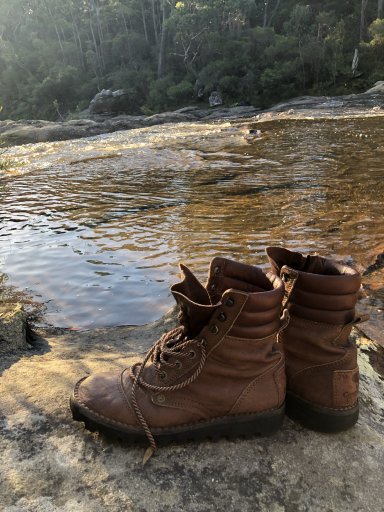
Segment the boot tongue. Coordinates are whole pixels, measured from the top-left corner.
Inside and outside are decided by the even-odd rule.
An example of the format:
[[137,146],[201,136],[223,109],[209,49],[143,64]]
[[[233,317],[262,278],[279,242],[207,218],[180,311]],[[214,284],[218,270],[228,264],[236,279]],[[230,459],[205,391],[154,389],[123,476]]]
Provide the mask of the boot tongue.
[[185,265],[180,264],[181,271],[184,278],[181,282],[176,284],[171,287],[171,291],[176,301],[180,307],[182,315],[181,322],[184,326],[188,337],[193,338],[198,334],[207,322],[219,304],[212,305],[210,299],[208,292],[205,288]]

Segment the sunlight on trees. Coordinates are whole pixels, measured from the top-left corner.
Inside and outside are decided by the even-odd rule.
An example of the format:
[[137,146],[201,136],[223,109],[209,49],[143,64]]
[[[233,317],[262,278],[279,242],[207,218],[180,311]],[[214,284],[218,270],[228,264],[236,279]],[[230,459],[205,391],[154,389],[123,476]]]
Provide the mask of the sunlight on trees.
[[[250,102],[262,107],[292,96],[304,94],[334,94],[363,90],[375,80],[384,79],[383,44],[384,36],[383,1],[354,0],[348,3],[332,0],[308,2],[293,0],[186,0],[180,1],[158,0],[4,0],[0,4],[0,74],[0,118],[41,118],[58,120],[86,108],[93,96],[102,89],[125,89],[129,94],[129,114],[155,112],[207,100],[211,91],[219,89],[226,104]],[[352,78],[351,67],[352,55],[358,46],[362,55],[360,72]]]

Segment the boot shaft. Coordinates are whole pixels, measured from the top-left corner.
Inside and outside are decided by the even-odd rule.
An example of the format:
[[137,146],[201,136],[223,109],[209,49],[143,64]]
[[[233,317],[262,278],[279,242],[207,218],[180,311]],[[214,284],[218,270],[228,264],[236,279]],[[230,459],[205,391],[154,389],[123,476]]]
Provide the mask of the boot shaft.
[[343,325],[352,321],[355,316],[355,307],[361,283],[361,278],[358,272],[348,266],[339,264],[329,259],[315,255],[304,256],[300,253],[277,247],[269,247],[266,251],[274,273],[282,278],[285,284],[285,296],[282,305],[287,308],[292,315],[307,319],[316,322],[322,322],[337,325]]
[[[355,322],[355,308],[361,281],[360,275],[352,268],[319,256],[307,256],[278,247],[267,248],[267,254],[274,272],[281,277],[285,284],[283,307],[289,311],[290,317],[289,325],[280,336],[286,359],[287,389],[291,401],[295,403],[299,416],[305,411],[324,426],[324,430],[341,429],[354,423],[357,418],[358,372],[356,346],[348,340],[351,330]],[[343,419],[328,415],[327,411],[345,411],[354,410],[347,422],[343,413]],[[305,416],[301,418],[305,423],[309,419]]]

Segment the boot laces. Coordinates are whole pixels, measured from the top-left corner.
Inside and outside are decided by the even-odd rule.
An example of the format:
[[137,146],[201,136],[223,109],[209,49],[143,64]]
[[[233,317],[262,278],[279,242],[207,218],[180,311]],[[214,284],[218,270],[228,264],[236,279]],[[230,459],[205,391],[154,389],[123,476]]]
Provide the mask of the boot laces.
[[[146,435],[149,442],[149,446],[144,456],[143,463],[144,465],[155,452],[157,448],[156,442],[147,421],[137,400],[136,393],[138,386],[157,392],[166,392],[179,390],[191,384],[199,375],[204,365],[207,356],[205,340],[190,339],[187,332],[184,312],[181,310],[180,318],[182,325],[164,334],[160,338],[148,351],[143,361],[135,364],[130,368],[129,376],[133,382],[131,392],[132,405],[137,418]],[[155,384],[151,384],[143,380],[142,375],[148,361],[150,360],[155,370],[158,375],[163,374],[163,367],[177,367],[178,363],[171,360],[187,351],[189,347],[198,344],[201,348],[201,357],[199,365],[191,376],[178,384],[167,386],[160,386]]]

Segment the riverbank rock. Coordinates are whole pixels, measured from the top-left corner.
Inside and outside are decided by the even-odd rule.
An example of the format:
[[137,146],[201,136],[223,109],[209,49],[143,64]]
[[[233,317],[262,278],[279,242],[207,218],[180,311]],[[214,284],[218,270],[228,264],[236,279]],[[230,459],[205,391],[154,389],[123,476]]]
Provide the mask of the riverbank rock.
[[107,103],[111,101],[122,101],[125,96],[124,91],[103,91],[94,98],[92,108],[88,111],[81,113],[81,118],[62,122],[53,122],[41,120],[0,121],[0,147],[4,147],[32,143],[59,141],[99,135],[116,131],[141,128],[159,124],[203,121],[207,122],[243,118],[251,118],[261,113],[263,118],[257,120],[264,120],[271,116],[293,116],[297,111],[298,115],[315,117],[344,115],[348,113],[360,114],[370,111],[375,114],[382,113],[384,109],[384,82],[377,82],[374,87],[364,93],[332,97],[321,96],[317,97],[307,96],[292,99],[265,110],[250,105],[227,107],[222,107],[222,101],[216,93],[212,93],[211,105],[216,108],[200,108],[196,106],[187,106],[172,112],[165,112],[151,116],[115,114],[123,108],[111,107]]
[[371,88],[364,93],[365,94],[384,94],[384,81],[377,81],[372,88]]
[[27,341],[27,316],[23,309],[22,305],[17,303],[13,304],[9,303],[0,304],[0,358],[6,354],[22,350],[27,350],[30,346]]
[[106,115],[115,114],[121,112],[127,111],[131,108],[131,104],[128,92],[122,89],[114,91],[103,89],[101,92],[97,93],[91,101],[89,106],[89,110],[90,114],[108,114]]
[[328,111],[337,115],[338,112],[343,113],[350,110],[360,111],[370,109],[379,109],[384,108],[384,82],[377,82],[373,88],[363,93],[337,96],[333,97],[321,96],[305,96],[292,99],[278,104],[267,110],[267,112],[287,112],[293,110],[308,110]]
[[282,428],[271,437],[182,444],[161,448],[145,467],[142,463],[144,448],[109,441],[101,436],[87,432],[82,425],[72,420],[68,404],[68,398],[76,381],[87,373],[120,368],[137,361],[154,340],[174,325],[174,313],[152,324],[141,327],[122,327],[79,332],[52,329],[39,331],[40,339],[35,349],[22,357],[16,355],[0,359],[0,500],[2,512],[180,512],[204,512],[208,510],[288,512],[292,511],[337,512],[381,511],[384,507],[381,478],[384,468],[384,350],[354,330],[354,337],[360,347],[359,360],[361,375],[361,414],[357,425],[350,430],[336,435],[319,434],[305,429],[286,418]]
[[220,92],[216,91],[214,91],[210,94],[209,99],[209,103],[210,107],[215,107],[220,106],[224,103],[223,102]]
[[260,110],[251,106],[238,107],[216,108],[214,111],[192,107],[187,107],[174,112],[166,112],[149,116],[133,116],[129,115],[107,116],[103,114],[91,114],[92,119],[80,119],[61,122],[52,122],[40,120],[28,121],[23,120],[19,121],[0,121],[0,147],[12,146],[33,143],[48,142],[81,138],[124,130],[141,128],[151,126],[168,123],[174,123],[231,119],[242,117],[251,117]]

